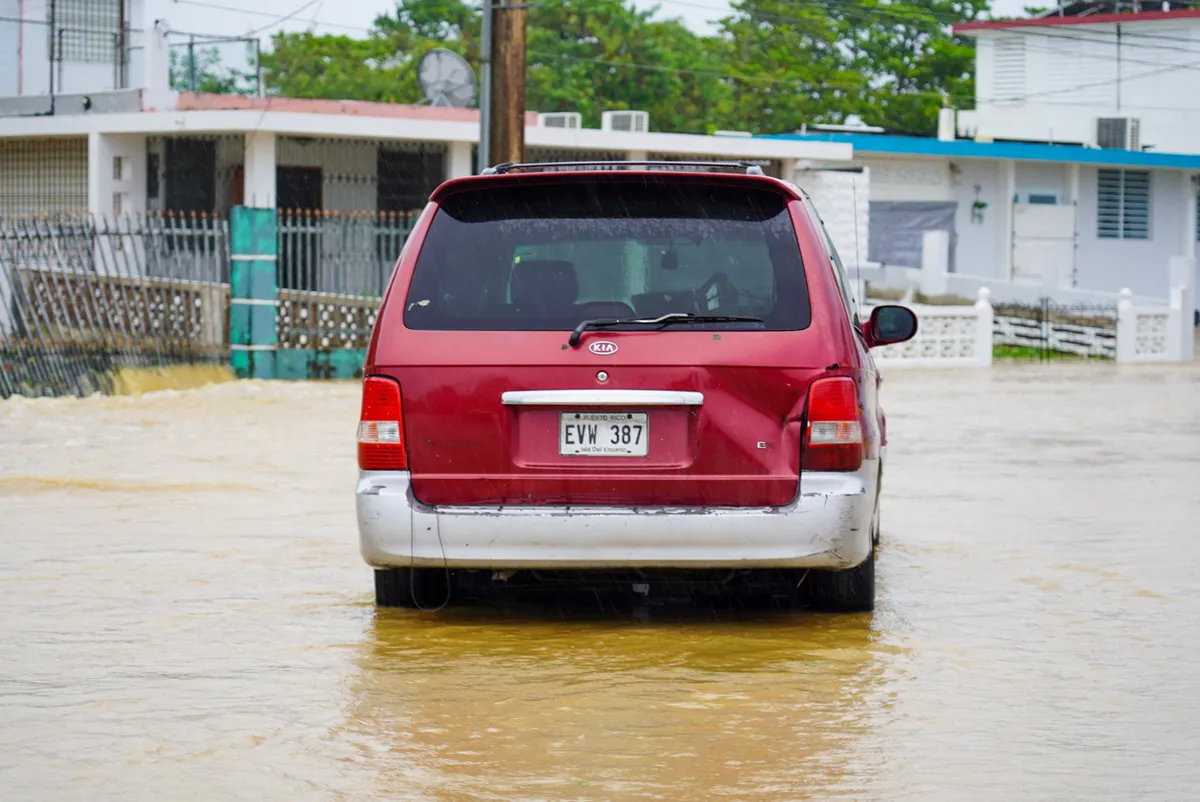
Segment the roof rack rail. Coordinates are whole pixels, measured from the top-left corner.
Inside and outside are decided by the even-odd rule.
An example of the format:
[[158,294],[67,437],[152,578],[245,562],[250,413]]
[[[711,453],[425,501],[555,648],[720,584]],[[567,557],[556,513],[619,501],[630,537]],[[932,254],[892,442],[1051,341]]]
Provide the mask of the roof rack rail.
[[662,168],[671,170],[696,171],[743,170],[745,175],[765,175],[760,165],[747,161],[648,161],[590,160],[588,161],[530,163],[504,163],[483,169],[481,175],[492,175],[522,172],[545,172],[592,169],[597,170],[621,170],[633,168]]

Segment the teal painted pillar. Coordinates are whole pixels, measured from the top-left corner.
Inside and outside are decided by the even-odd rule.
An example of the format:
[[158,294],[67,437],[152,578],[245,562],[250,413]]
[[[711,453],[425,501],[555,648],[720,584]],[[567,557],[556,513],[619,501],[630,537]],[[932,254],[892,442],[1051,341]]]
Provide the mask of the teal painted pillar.
[[230,320],[231,364],[239,377],[275,379],[275,358],[277,346],[276,312],[277,300],[277,218],[275,209],[261,209],[238,206],[233,208],[231,216],[231,289]]

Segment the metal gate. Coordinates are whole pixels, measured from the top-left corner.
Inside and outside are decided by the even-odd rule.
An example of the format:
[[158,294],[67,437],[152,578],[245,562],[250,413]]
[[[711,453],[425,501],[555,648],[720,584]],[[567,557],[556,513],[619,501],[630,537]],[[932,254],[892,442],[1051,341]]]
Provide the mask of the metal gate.
[[149,216],[98,217],[93,216],[0,217],[0,395],[65,395],[112,391],[115,371],[121,368],[156,367],[172,364],[219,363],[228,360],[225,329],[229,265],[226,222],[207,217]]
[[1067,357],[1099,358],[1113,360],[1116,356],[1117,306],[1101,304],[1059,304],[1046,297],[1035,303],[994,303],[994,341],[999,355],[1044,360]]

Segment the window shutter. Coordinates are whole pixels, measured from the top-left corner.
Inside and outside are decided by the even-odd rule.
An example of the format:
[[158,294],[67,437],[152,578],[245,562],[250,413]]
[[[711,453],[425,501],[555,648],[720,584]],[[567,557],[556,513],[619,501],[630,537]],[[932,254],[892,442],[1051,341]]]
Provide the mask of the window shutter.
[[1097,236],[1102,239],[1150,239],[1150,173],[1146,171],[1132,171],[1109,169],[1100,169],[1098,173],[1098,183]]
[[1098,237],[1102,239],[1118,239],[1121,235],[1121,170],[1100,169],[1098,173],[1098,209],[1097,213],[1098,227]]
[[1017,103],[1022,101],[1025,93],[1025,39],[1018,36],[1009,36],[996,40],[994,51],[993,103]]
[[1123,171],[1124,181],[1122,235],[1124,239],[1149,239],[1150,229],[1150,173],[1146,171]]

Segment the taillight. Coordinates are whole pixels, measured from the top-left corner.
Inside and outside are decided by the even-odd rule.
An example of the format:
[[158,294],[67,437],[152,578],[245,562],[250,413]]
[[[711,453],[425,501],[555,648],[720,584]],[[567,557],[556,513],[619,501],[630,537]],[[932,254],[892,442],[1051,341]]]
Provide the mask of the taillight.
[[807,407],[807,424],[802,451],[802,470],[815,471],[854,471],[859,469],[863,461],[864,451],[863,435],[857,388],[854,380],[848,377],[831,377],[814,381],[810,386]]
[[387,377],[369,376],[363,382],[362,406],[357,436],[358,465],[361,470],[407,470],[408,466],[403,431],[403,421],[400,388],[396,381]]

